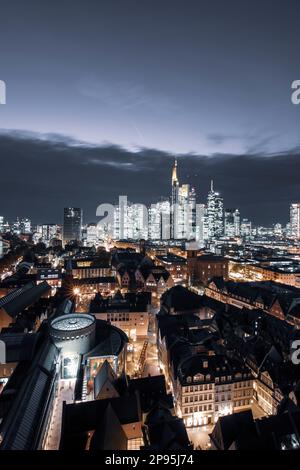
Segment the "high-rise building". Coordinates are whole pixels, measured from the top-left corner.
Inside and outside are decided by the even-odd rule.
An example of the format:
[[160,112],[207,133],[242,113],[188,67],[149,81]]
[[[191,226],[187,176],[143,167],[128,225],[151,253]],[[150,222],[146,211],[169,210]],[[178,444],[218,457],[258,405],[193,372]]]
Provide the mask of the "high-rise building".
[[224,233],[226,237],[236,237],[240,235],[240,213],[238,209],[226,209],[224,215]]
[[96,223],[89,223],[86,228],[86,242],[87,246],[94,246],[98,243],[99,239],[99,237],[98,228]]
[[217,238],[223,235],[224,230],[223,211],[223,199],[218,192],[215,191],[213,185],[213,181],[211,181],[211,188],[208,194],[207,201],[207,208],[206,213],[208,238],[210,239]]
[[189,199],[188,203],[190,207],[189,216],[189,220],[190,234],[189,239],[196,239],[196,203],[196,191],[194,187],[191,187],[189,193]]
[[0,216],[0,233],[3,233],[4,229],[4,217],[2,216]]
[[276,223],[274,226],[273,231],[274,235],[278,237],[282,237],[283,233],[283,228],[281,223]]
[[3,225],[2,229],[3,233],[11,232],[12,228],[11,224],[6,220],[7,221],[3,222]]
[[41,240],[43,242],[47,244],[48,243],[54,238],[60,238],[60,234],[61,228],[59,225],[52,223],[48,224],[37,225],[36,230],[37,234]]
[[162,201],[155,204],[152,204],[149,209],[149,239],[154,240],[159,240],[161,239],[166,240],[170,238],[170,200]]
[[171,239],[195,239],[196,235],[196,194],[195,189],[188,184],[184,184],[180,186],[177,173],[177,161],[176,159],[172,170],[172,174],[171,213]]
[[71,241],[81,241],[82,219],[82,209],[78,208],[64,208],[63,232],[63,243],[66,244]]
[[292,239],[299,240],[300,238],[300,202],[295,202],[297,203],[292,203],[290,207],[290,235]]
[[12,233],[16,235],[19,235],[21,232],[20,221],[18,217],[17,218],[13,223],[12,226]]
[[242,218],[240,229],[240,235],[246,240],[250,240],[252,235],[252,222],[245,218],[243,220]]
[[177,159],[175,159],[174,165],[172,171],[172,177],[171,181],[172,183],[171,204],[171,237],[172,239],[177,238],[178,226],[178,214],[179,192],[179,182],[177,174]]
[[31,233],[31,220],[27,218],[22,218],[20,222],[20,229],[21,233],[26,234]]
[[204,244],[204,242],[207,238],[205,230],[206,226],[205,225],[205,220],[206,209],[204,204],[197,204],[196,207],[196,212],[195,233],[195,238],[201,248]]
[[127,229],[126,238],[136,240],[144,239],[148,239],[148,212],[146,207],[142,204],[129,204],[127,208]]
[[133,204],[124,199],[119,202],[119,205],[115,206],[114,211],[113,234],[113,238],[117,240],[122,240],[131,239],[133,240],[148,239],[148,212],[146,207],[142,204]]
[[184,184],[181,186],[179,186],[178,196],[177,219],[177,234],[176,238],[181,239],[189,239],[187,240],[195,239],[196,231],[196,193],[194,188],[191,188],[189,184]]

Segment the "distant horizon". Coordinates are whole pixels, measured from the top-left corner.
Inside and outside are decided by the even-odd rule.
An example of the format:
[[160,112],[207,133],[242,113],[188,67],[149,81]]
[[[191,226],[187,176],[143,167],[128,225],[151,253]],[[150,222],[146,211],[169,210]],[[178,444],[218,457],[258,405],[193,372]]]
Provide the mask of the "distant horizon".
[[[188,184],[196,189],[197,203],[206,204],[206,198],[210,188],[210,180],[214,181],[215,190],[220,193],[224,201],[224,209],[235,208],[240,209],[241,217],[250,220],[255,227],[261,226],[270,227],[278,222],[285,226],[288,221],[290,204],[297,201],[297,197],[287,196],[289,178],[293,181],[295,189],[291,192],[291,196],[298,192],[298,149],[293,149],[289,152],[262,156],[257,154],[241,155],[221,155],[171,154],[155,149],[140,148],[133,152],[118,145],[110,144],[99,146],[90,143],[82,142],[68,136],[33,133],[34,132],[0,130],[0,154],[4,156],[3,165],[4,174],[10,174],[9,182],[22,156],[23,171],[18,174],[18,184],[22,186],[20,193],[12,191],[10,201],[0,198],[0,214],[11,223],[17,218],[29,217],[34,225],[39,225],[51,223],[62,224],[64,207],[81,207],[85,223],[97,223],[96,208],[101,203],[117,204],[119,195],[127,195],[129,202],[150,205],[160,201],[169,199],[171,192],[171,172],[175,157],[178,162],[179,185]],[[271,202],[272,214],[262,211],[261,205],[265,204],[264,200],[258,202],[255,184],[251,185],[247,175],[258,178],[260,194],[264,195],[264,188],[279,200],[282,216],[275,216],[275,198]],[[40,205],[41,197],[37,198],[32,190],[32,211],[25,209],[21,193],[30,192],[36,185],[42,188],[41,195],[49,213],[49,217],[38,214],[45,211]],[[26,177],[34,167],[41,178],[30,182],[30,189]],[[54,164],[44,167],[42,159],[52,153]],[[52,203],[53,195],[57,190],[56,183],[60,190],[59,202]],[[68,176],[70,170],[72,179],[76,178],[77,186],[70,188]],[[105,186],[105,191],[101,190],[102,197],[97,200],[97,184]],[[149,181],[159,182],[160,195],[155,193],[157,186],[149,187]],[[67,192],[71,190],[74,195],[67,198],[64,205],[64,184]],[[10,191],[4,180],[0,188],[0,193]],[[93,197],[87,199],[90,179],[93,183],[92,190]],[[275,187],[272,183],[276,176],[277,183],[285,180],[288,186],[280,185]],[[248,190],[241,197],[233,186]],[[234,173],[245,173],[241,181]],[[16,198],[12,208],[8,211],[9,202]],[[109,183],[117,179],[119,186]],[[104,170],[107,176],[101,180],[101,175]],[[83,173],[87,174],[87,181],[81,177]],[[284,198],[280,201],[280,191],[282,191]],[[16,166],[10,164],[15,157]],[[94,204],[94,215],[90,209]],[[286,164],[286,160],[290,160],[291,165]],[[99,176],[99,182],[96,176],[96,169]],[[264,177],[268,170],[269,178]],[[83,193],[82,200],[78,193]],[[111,186],[111,198],[109,192]],[[48,170],[51,175],[49,179]]]

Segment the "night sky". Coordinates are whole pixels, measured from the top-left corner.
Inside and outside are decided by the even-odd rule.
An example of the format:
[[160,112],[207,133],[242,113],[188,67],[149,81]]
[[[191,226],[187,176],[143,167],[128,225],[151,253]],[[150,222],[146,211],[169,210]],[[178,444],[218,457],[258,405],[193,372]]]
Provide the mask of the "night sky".
[[12,220],[16,216],[29,216],[36,222],[61,222],[64,205],[82,206],[86,223],[95,219],[96,206],[102,202],[116,202],[118,195],[126,194],[134,202],[152,202],[170,194],[170,176],[174,155],[178,155],[180,183],[187,182],[196,186],[199,202],[204,202],[211,177],[224,197],[225,207],[239,207],[242,215],[259,224],[287,222],[290,201],[300,200],[300,106],[291,104],[291,82],[300,78],[300,4],[298,0],[80,0],[41,1],[37,0],[0,0],[0,80],[5,80],[7,88],[7,105],[0,105],[0,214]]

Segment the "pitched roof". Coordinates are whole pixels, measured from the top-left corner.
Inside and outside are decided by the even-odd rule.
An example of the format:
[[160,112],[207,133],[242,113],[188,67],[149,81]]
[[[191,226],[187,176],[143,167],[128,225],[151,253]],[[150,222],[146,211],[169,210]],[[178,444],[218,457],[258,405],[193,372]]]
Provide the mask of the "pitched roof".
[[191,445],[183,421],[177,417],[172,415],[169,409],[165,405],[158,403],[147,416],[145,423],[149,445],[144,447],[154,449],[162,449],[166,450],[171,449],[190,449]]
[[201,296],[180,285],[178,285],[173,287],[167,291],[162,295],[161,301],[162,305],[169,309],[173,308],[176,311],[185,311],[190,310],[197,309],[201,307]]
[[20,289],[17,289],[10,293],[6,296],[0,299],[0,309],[3,308],[7,314],[13,318],[20,313],[26,308],[34,303],[44,294],[51,289],[50,285],[45,281],[37,285],[33,283],[29,283]]
[[[18,369],[22,376],[20,387],[13,395],[13,399],[9,410],[1,424],[1,430],[4,437],[1,445],[1,449],[6,450],[33,450],[38,448],[41,436],[40,430],[44,423],[50,401],[49,398],[53,392],[54,380],[56,372],[56,364],[59,353],[58,349],[49,341],[46,341],[41,348],[28,368],[24,370]],[[1,400],[5,398],[5,394],[11,390],[10,379],[1,396]],[[12,379],[17,369],[13,374]]]
[[35,352],[39,335],[38,333],[34,334],[25,333],[8,333],[0,334],[0,341],[3,341],[6,345],[6,363],[15,362],[26,361],[26,360],[30,361],[33,357]]
[[91,439],[89,450],[127,450],[127,438],[123,430],[119,419],[114,409],[110,403],[108,403],[93,435]]
[[141,419],[138,396],[135,394],[108,399],[88,401],[78,403],[66,404],[63,409],[62,426],[62,431],[60,449],[65,450],[70,449],[74,449],[74,443],[79,443],[84,449],[88,439],[88,432],[99,429],[103,416],[106,411],[108,405],[110,404],[121,425],[139,422]]
[[95,378],[94,379],[94,394],[95,398],[97,398],[101,392],[103,387],[107,381],[109,381],[113,387],[113,383],[117,378],[117,376],[110,365],[107,360],[105,360],[97,374]]

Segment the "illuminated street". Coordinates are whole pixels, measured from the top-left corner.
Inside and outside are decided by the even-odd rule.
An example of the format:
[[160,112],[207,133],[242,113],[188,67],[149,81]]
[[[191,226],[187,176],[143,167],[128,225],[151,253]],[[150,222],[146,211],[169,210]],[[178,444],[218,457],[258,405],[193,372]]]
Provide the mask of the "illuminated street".
[[209,450],[210,448],[210,440],[209,435],[214,427],[211,425],[208,426],[196,427],[191,428],[187,428],[187,431],[189,438],[193,444],[195,450]]
[[46,442],[44,450],[58,450],[59,446],[61,429],[61,423],[63,402],[69,403],[73,403],[74,393],[74,387],[76,382],[73,378],[73,380],[60,380],[58,384],[58,388],[57,393],[54,400],[53,409],[51,419],[46,438]]

